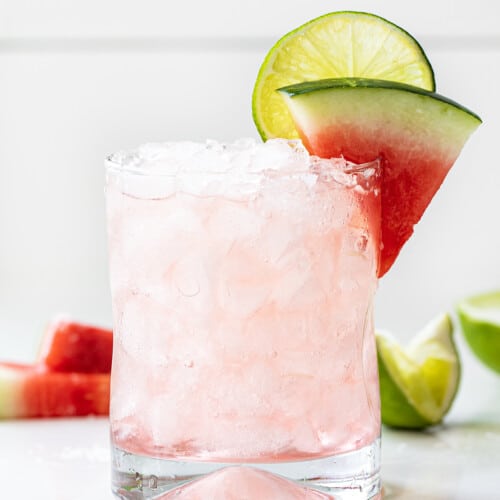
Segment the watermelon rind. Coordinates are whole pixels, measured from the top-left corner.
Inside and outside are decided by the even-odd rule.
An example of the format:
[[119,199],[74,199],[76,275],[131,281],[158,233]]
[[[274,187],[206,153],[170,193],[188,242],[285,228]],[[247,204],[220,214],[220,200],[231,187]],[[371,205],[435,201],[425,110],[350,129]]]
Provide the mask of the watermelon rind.
[[49,370],[41,364],[28,364],[0,362],[0,419],[54,417],[63,417],[91,415],[107,415],[109,411],[110,387],[110,375],[106,373],[98,373],[56,372]]
[[452,106],[468,114],[480,123],[482,123],[481,118],[474,112],[455,101],[438,93],[408,84],[386,80],[354,77],[347,77],[343,78],[332,78],[302,82],[282,87],[276,90],[291,97],[338,88],[341,89],[359,88],[372,89],[386,89],[392,91],[403,91],[431,98]]
[[18,375],[14,367],[8,364],[0,364],[0,419],[7,418],[14,416],[15,417],[23,408],[19,408],[20,402],[19,393],[20,395],[20,384]]

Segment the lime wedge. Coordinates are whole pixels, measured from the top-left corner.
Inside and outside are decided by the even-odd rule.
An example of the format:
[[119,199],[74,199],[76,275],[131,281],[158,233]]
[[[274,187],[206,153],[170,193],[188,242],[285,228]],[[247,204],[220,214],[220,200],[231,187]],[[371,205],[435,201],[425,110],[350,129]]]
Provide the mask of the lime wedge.
[[359,77],[379,79],[405,83],[433,91],[435,87],[433,70],[419,43],[408,33],[396,25],[376,15],[361,12],[341,11],[328,14],[312,20],[282,37],[269,51],[259,71],[254,89],[252,103],[254,120],[261,136],[264,140],[272,137],[297,138],[298,134],[285,104],[275,89],[291,84],[328,78]]
[[458,303],[457,310],[464,336],[471,349],[482,362],[491,369],[500,373],[500,291],[473,296]]
[[411,342],[405,349],[390,334],[383,332],[377,332],[376,336],[379,366],[382,415],[382,422],[393,427],[419,429],[439,423],[451,407],[458,388],[460,376],[460,363],[453,339],[453,327],[450,317],[446,314],[442,314],[430,322]]

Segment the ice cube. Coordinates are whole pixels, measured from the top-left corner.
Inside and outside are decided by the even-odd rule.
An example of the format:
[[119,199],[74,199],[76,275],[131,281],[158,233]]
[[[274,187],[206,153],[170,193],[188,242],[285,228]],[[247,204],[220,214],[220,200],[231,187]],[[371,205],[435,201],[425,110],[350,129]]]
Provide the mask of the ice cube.
[[279,173],[293,172],[307,176],[303,180],[312,185],[317,177],[311,170],[312,166],[318,169],[318,162],[322,165],[330,166],[332,162],[311,157],[299,141],[290,141],[282,139],[275,139],[260,143],[251,138],[226,144],[213,141],[198,143],[188,141],[145,144],[133,151],[116,153],[107,161],[109,183],[116,175],[121,176],[120,184],[123,192],[135,197],[147,199],[166,197],[178,190],[192,194],[209,196],[232,193],[233,196],[258,192],[262,179],[272,171]]
[[283,308],[288,305],[292,297],[297,296],[311,275],[312,263],[312,257],[310,252],[305,246],[297,246],[284,252],[276,262],[276,266],[280,274],[279,283],[274,288],[271,296],[273,300],[279,308]]
[[272,268],[249,252],[237,246],[233,246],[219,269],[219,276],[216,291],[218,305],[227,313],[244,319],[265,305],[275,285],[274,280],[274,272]]
[[208,219],[207,226],[207,232],[214,241],[213,245],[217,245],[217,251],[223,253],[229,252],[233,243],[244,244],[254,247],[258,245],[264,225],[267,222],[264,215],[257,210],[251,205],[226,199],[212,205],[213,209]]
[[168,364],[171,354],[169,343],[169,338],[177,334],[182,328],[177,319],[174,310],[166,307],[151,297],[134,290],[132,290],[123,302],[121,310],[119,314],[117,327],[119,331],[118,340],[123,350],[135,358],[144,360],[144,363],[164,367]]

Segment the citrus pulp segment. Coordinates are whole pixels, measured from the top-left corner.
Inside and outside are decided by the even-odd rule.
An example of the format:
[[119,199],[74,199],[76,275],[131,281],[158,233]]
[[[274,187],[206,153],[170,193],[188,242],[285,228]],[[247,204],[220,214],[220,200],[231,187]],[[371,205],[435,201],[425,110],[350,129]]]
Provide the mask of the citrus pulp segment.
[[274,90],[287,85],[300,82],[327,78],[348,77],[360,77],[381,79],[411,84],[431,91],[435,89],[433,70],[424,52],[418,42],[406,31],[394,24],[376,15],[362,12],[341,11],[327,14],[312,20],[285,35],[271,48],[261,67],[254,87],[252,103],[254,120],[263,139],[274,137],[297,138],[298,134],[290,117],[286,107]]
[[430,322],[411,342],[405,349],[389,333],[377,332],[376,337],[379,366],[382,413],[382,421],[387,425],[404,428],[422,428],[439,423],[450,408],[458,389],[460,377],[460,363],[453,339],[453,326],[448,314],[442,314]]
[[477,357],[487,366],[498,373],[500,373],[500,291],[497,291],[474,296],[464,300],[458,304],[457,309],[458,314],[464,336],[468,344]]
[[279,92],[283,97],[303,141],[310,153],[324,158],[341,157],[356,163],[365,163],[380,158],[382,165],[382,245],[379,276],[383,276],[393,264],[403,245],[412,234],[414,225],[418,222],[458,156],[467,139],[482,121],[478,116],[456,103],[437,94],[409,85],[381,80],[354,78],[342,78],[299,83],[282,88]]

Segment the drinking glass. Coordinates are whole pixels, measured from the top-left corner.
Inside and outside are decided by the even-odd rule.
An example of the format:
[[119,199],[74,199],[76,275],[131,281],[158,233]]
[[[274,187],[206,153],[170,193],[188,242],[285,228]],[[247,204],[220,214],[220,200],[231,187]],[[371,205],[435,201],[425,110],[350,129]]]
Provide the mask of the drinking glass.
[[142,145],[136,150],[112,154],[105,163],[110,275],[115,339],[112,370],[110,419],[113,461],[113,492],[120,498],[156,498],[186,482],[225,467],[244,465],[262,469],[334,495],[336,499],[367,499],[379,494],[380,405],[372,304],[376,288],[380,236],[379,163],[353,165],[342,159],[320,159],[309,155],[299,142],[276,139],[261,143],[243,139],[230,144],[181,142]]

